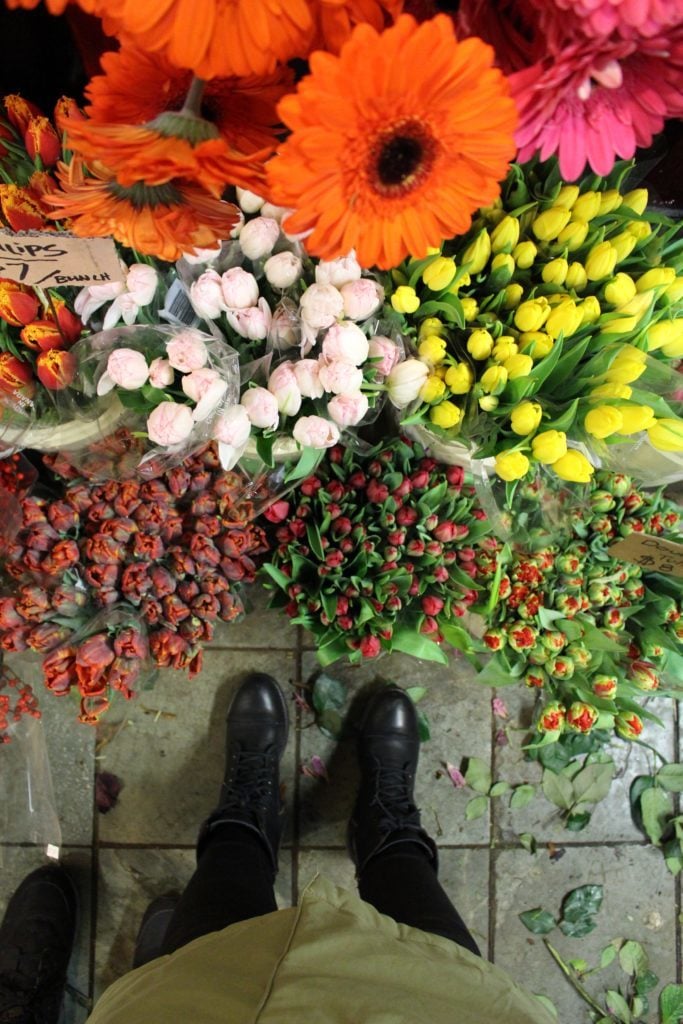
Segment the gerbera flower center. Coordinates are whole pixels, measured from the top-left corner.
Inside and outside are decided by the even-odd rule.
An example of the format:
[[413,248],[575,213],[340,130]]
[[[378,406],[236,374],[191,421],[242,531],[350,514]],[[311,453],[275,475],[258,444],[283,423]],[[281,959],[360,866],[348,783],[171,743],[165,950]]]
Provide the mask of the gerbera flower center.
[[433,164],[437,149],[437,142],[429,129],[421,122],[414,120],[406,120],[397,123],[378,136],[370,152],[368,174],[371,183],[377,192],[386,197],[396,197],[404,195],[416,188],[428,174]]
[[179,190],[173,185],[169,183],[155,186],[151,186],[141,182],[129,187],[123,186],[113,181],[108,184],[108,190],[116,199],[128,201],[134,209],[139,210],[150,207],[155,207],[161,205],[171,207],[176,206],[185,202]]

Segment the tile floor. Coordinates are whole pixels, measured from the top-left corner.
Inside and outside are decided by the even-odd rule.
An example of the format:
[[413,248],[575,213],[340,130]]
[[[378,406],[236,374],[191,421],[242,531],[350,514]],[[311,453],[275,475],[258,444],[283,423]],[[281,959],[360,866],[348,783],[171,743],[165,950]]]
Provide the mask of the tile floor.
[[[517,740],[505,747],[495,742],[501,722],[492,718],[491,691],[479,685],[466,662],[454,655],[447,668],[396,655],[361,668],[335,666],[329,671],[346,685],[350,699],[380,679],[428,687],[421,706],[430,721],[431,738],[423,747],[416,786],[424,823],[440,843],[441,878],[486,955],[556,1002],[562,1024],[589,1024],[588,1012],[553,963],[541,940],[522,927],[518,912],[540,905],[555,912],[565,891],[590,882],[604,885],[604,900],[596,931],[580,941],[553,932],[552,940],[563,955],[592,961],[608,940],[621,935],[644,943],[663,983],[681,979],[681,883],[670,876],[659,853],[643,844],[627,813],[627,795],[630,778],[649,767],[650,755],[641,749],[614,748],[619,774],[609,798],[600,804],[587,830],[566,832],[550,804],[538,796],[523,810],[509,811],[507,796],[493,800],[485,817],[467,822],[464,809],[472,792],[452,787],[443,765],[474,754],[490,763],[494,780],[538,782],[538,766],[522,761]],[[221,780],[225,714],[232,692],[245,672],[254,668],[274,674],[292,699],[295,687],[307,686],[319,668],[308,638],[265,609],[265,595],[255,590],[253,615],[243,623],[224,627],[206,657],[203,675],[191,682],[179,673],[162,672],[155,686],[130,705],[115,707],[97,733],[77,724],[70,701],[45,700],[45,727],[63,836],[63,854],[80,890],[81,926],[70,973],[62,1024],[80,1024],[103,989],[129,969],[137,926],[149,899],[184,884],[193,870],[193,844],[199,822],[212,807]],[[343,886],[353,886],[353,871],[345,853],[345,828],[356,782],[352,737],[335,744],[318,730],[311,715],[291,701],[293,727],[281,773],[289,815],[277,886],[280,905],[289,905],[318,870]],[[0,912],[13,887],[41,858],[36,849],[0,842]],[[115,773],[124,784],[116,806],[104,815],[95,808],[95,772]],[[678,727],[668,706],[665,730],[652,730],[647,737],[667,758],[680,760]],[[531,714],[525,695],[506,689],[498,691],[510,710],[509,730],[523,729]],[[315,754],[324,760],[330,779],[311,778],[300,771]],[[518,836],[525,831],[534,834],[539,848],[533,856],[521,847]],[[32,666],[17,664],[17,670],[28,676]]]

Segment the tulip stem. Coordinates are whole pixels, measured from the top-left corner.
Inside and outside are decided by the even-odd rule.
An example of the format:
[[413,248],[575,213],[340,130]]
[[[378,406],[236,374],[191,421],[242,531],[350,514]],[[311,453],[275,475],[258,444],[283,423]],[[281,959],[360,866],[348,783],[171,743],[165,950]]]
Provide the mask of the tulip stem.
[[193,76],[182,108],[181,113],[187,115],[191,115],[197,117],[201,117],[201,105],[206,83],[203,79]]
[[605,1017],[605,1012],[601,1006],[594,1000],[583,986],[578,981],[574,974],[569,967],[564,961],[557,950],[551,945],[547,939],[543,939],[544,943],[546,947],[579,996],[594,1010],[602,1017]]

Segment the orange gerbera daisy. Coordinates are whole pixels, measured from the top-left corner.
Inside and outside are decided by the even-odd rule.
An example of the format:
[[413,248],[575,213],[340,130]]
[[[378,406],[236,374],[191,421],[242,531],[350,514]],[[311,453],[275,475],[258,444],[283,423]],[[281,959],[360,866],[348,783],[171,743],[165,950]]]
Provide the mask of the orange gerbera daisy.
[[[84,91],[89,102],[85,109],[91,120],[102,123],[144,124],[151,121],[165,110],[177,111],[182,108],[192,77],[192,72],[174,67],[162,54],[149,54],[129,44],[117,52],[108,52],[99,59],[104,73],[93,77]],[[276,145],[279,121],[275,104],[293,87],[294,75],[288,67],[280,67],[272,75],[244,78],[218,78],[207,81],[201,101],[201,115],[214,124],[222,136],[239,152],[246,153]]]
[[238,219],[239,211],[231,204],[219,201],[197,186],[179,179],[159,186],[135,185],[129,188],[120,185],[109,170],[101,164],[94,163],[89,166],[90,177],[86,177],[84,165],[76,156],[69,165],[60,162],[56,171],[63,191],[44,196],[44,202],[55,209],[54,218],[73,218],[69,228],[76,234],[83,236],[110,236],[141,253],[174,262],[185,252],[202,247],[211,247],[228,236]]
[[65,121],[67,146],[88,163],[99,160],[106,152],[106,166],[114,173],[119,184],[129,188],[139,183],[155,186],[164,184],[176,178],[184,178],[194,181],[218,197],[228,185],[237,185],[257,192],[262,189],[265,178],[262,160],[270,154],[270,149],[246,157],[230,151],[226,141],[218,136],[217,129],[208,122],[191,115],[170,112],[161,115],[149,125],[101,124],[85,120]]
[[314,0],[314,13],[316,20],[317,33],[311,49],[321,49],[338,54],[357,24],[367,23],[380,32],[398,17],[403,7],[404,0]]
[[113,13],[122,33],[140,48],[153,52],[162,51],[174,65],[192,70],[200,79],[270,74],[278,62],[283,63],[302,52],[302,46],[311,36],[313,24],[308,0],[182,0],[119,0]]
[[311,56],[311,73],[278,106],[279,114],[292,133],[267,166],[271,201],[296,210],[285,222],[288,233],[312,232],[305,242],[309,252],[329,260],[354,249],[362,265],[396,266],[408,253],[418,257],[444,239],[467,230],[474,210],[495,200],[515,149],[513,134],[517,118],[504,75],[492,66],[493,50],[475,37],[458,44],[450,18],[441,15],[419,26],[410,15],[401,15],[395,25],[380,34],[366,23],[357,27],[338,57],[319,52]]

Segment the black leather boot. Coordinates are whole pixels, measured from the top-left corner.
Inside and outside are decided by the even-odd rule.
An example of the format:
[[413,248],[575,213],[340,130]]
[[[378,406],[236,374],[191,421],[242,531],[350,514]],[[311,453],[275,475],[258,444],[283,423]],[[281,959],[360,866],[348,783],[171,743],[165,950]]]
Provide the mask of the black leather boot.
[[348,830],[349,852],[359,874],[371,858],[399,843],[418,844],[437,868],[437,851],[434,842],[421,827],[420,813],[414,802],[414,784],[420,745],[417,715],[412,701],[402,689],[392,686],[375,693],[367,706],[361,725],[358,751],[361,773],[360,788]]
[[277,873],[277,855],[284,823],[283,809],[279,789],[279,764],[285,749],[288,733],[288,714],[286,701],[276,681],[270,676],[254,672],[242,684],[233,698],[227,717],[226,756],[226,769],[218,806],[202,827],[198,844],[199,857],[212,832],[219,826],[231,824],[242,826],[259,836],[271,860],[273,871]]
[[49,864],[34,871],[25,878],[11,897],[0,930],[0,1023],[5,1024],[57,1024],[76,928],[77,898],[74,887],[65,871],[56,864]]

